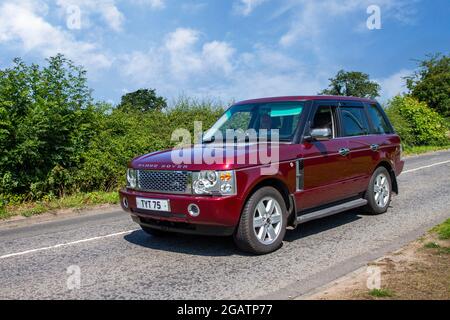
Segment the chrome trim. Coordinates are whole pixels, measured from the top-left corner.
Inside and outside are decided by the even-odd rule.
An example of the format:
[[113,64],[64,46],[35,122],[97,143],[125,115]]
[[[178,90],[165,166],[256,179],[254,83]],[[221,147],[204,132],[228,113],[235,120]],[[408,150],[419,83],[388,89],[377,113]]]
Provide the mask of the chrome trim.
[[339,155],[346,157],[347,156],[350,154],[350,149],[346,148],[343,148],[339,149]]
[[[132,190],[143,192],[153,193],[166,194],[172,194],[187,195],[192,194],[192,172],[190,171],[181,171],[173,170],[175,171],[167,170],[144,170],[136,169],[137,183],[137,187]],[[140,183],[140,174],[138,174],[142,171],[152,172],[163,173],[161,174],[168,173],[185,173],[187,181],[186,182],[186,187],[185,191],[177,191],[149,189],[141,188]]]
[[332,215],[349,210],[363,206],[367,204],[367,200],[363,199],[358,199],[351,201],[330,207],[322,209],[303,215],[297,216],[296,221],[297,219],[297,224],[303,223],[317,219],[326,217]]

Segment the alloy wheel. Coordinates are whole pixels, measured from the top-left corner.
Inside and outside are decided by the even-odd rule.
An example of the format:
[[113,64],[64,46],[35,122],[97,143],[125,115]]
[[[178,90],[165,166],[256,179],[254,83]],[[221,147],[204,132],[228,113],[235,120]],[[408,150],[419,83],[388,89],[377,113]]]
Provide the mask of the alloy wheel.
[[282,212],[281,207],[277,200],[271,197],[265,197],[259,201],[255,209],[253,217],[253,226],[254,232],[259,242],[265,245],[269,245],[276,241],[281,231],[282,227]]
[[388,204],[390,197],[390,187],[388,179],[384,173],[380,173],[376,178],[374,184],[374,196],[375,202],[378,207],[383,208]]

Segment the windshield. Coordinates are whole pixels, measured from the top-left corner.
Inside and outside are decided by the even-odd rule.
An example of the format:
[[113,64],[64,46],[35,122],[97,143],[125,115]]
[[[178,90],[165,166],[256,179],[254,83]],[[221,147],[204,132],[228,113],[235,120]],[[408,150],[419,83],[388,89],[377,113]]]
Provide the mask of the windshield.
[[[266,135],[269,140],[276,130],[280,141],[291,141],[295,134],[301,116],[304,108],[304,102],[274,102],[270,103],[266,103],[237,105],[230,107],[225,113],[213,126],[205,135],[203,140],[205,143],[214,141],[218,136],[229,139],[227,135],[229,130],[235,131],[237,130],[245,133],[244,138],[249,136],[249,132],[254,133],[259,138],[261,134]],[[234,140],[241,141],[242,137]]]

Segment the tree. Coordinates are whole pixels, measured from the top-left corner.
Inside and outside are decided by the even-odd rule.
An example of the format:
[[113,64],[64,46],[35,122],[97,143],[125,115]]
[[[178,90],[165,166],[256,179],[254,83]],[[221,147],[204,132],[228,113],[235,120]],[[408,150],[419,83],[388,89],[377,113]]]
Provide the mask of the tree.
[[118,105],[118,109],[127,112],[133,111],[146,112],[152,110],[161,110],[167,106],[165,98],[156,95],[156,91],[153,89],[138,89],[140,90],[123,95],[121,99],[121,103]]
[[373,99],[379,96],[380,86],[378,83],[369,80],[369,75],[361,72],[353,72],[355,71],[347,72],[341,69],[334,78],[330,78],[330,83],[328,89],[323,90],[320,94],[323,95],[351,96],[365,98],[371,98]]
[[418,70],[413,75],[406,77],[407,85],[411,95],[421,101],[426,102],[429,107],[446,117],[450,117],[450,56],[436,54],[434,55],[428,55],[427,59],[418,62]]

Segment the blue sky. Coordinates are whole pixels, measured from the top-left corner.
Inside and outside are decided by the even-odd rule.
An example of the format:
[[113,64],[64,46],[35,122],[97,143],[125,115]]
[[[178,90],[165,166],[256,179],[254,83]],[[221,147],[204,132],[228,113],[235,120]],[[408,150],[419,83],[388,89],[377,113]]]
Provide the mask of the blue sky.
[[[405,89],[402,77],[411,73],[415,66],[413,59],[423,58],[427,53],[441,52],[448,54],[450,46],[450,4],[448,0],[259,0],[131,0],[127,1],[117,0],[0,0],[0,68],[8,67],[13,57],[21,57],[28,62],[43,63],[45,58],[60,52],[87,68],[90,86],[94,89],[95,98],[116,103],[124,93],[144,87],[153,88],[171,101],[182,95],[227,101],[267,96],[314,94],[326,87],[329,79],[340,69],[366,72],[382,86],[382,102]],[[366,24],[368,17],[367,8],[371,5],[378,5],[381,15],[381,29],[369,30]]]

